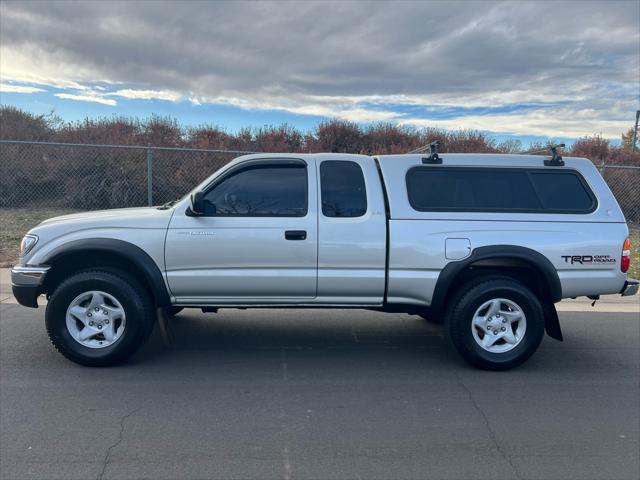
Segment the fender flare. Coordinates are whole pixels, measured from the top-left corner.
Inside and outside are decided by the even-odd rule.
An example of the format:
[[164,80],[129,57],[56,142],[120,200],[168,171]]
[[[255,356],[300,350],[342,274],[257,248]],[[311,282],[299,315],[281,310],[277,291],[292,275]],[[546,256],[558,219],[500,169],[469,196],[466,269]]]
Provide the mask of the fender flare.
[[89,238],[68,242],[54,249],[43,259],[43,263],[51,264],[66,256],[89,251],[96,252],[106,252],[117,255],[133,265],[142,275],[146,281],[153,295],[158,306],[163,307],[171,305],[170,297],[161,271],[153,259],[141,248],[131,243],[119,239],[103,238]]
[[459,261],[451,262],[444,267],[439,276],[435,286],[431,306],[434,310],[443,311],[445,307],[444,303],[447,293],[452,287],[453,282],[456,276],[472,264],[482,260],[488,260],[498,258],[515,259],[529,264],[540,272],[547,283],[543,288],[548,292],[551,305],[562,298],[562,289],[559,277],[555,268],[548,258],[536,251],[529,248],[510,245],[493,245],[475,248],[469,257]]

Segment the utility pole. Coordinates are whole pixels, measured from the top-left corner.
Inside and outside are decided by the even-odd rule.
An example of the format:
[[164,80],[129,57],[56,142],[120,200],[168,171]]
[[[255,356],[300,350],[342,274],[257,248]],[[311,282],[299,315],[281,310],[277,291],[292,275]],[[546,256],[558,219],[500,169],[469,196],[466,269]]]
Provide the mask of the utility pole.
[[633,134],[632,145],[632,150],[635,151],[636,149],[636,141],[638,128],[638,124],[640,116],[640,110],[637,110],[636,113],[635,125]]

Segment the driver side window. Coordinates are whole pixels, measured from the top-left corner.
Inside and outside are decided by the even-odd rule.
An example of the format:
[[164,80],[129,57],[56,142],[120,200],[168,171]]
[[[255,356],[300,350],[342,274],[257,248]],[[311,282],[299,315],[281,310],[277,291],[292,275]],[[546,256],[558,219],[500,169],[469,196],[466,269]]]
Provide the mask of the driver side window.
[[246,217],[304,217],[307,213],[307,170],[305,164],[269,164],[248,166],[231,173],[210,189],[204,196],[204,212],[205,216]]

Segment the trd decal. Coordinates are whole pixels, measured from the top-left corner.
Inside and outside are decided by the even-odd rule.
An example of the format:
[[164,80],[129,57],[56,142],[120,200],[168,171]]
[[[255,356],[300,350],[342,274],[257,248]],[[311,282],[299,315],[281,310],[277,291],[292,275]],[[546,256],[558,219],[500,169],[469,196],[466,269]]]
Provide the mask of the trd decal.
[[605,263],[616,263],[616,259],[611,257],[610,255],[572,255],[562,256],[560,257],[564,259],[565,263],[576,264],[582,264]]

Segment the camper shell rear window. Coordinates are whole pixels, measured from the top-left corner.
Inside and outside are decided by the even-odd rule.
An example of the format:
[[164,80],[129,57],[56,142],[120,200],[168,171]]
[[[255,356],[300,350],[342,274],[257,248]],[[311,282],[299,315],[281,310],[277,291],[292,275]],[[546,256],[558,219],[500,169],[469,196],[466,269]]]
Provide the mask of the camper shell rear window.
[[584,179],[577,171],[568,169],[518,168],[503,167],[499,168],[483,167],[446,167],[416,166],[407,171],[406,182],[409,202],[413,209],[422,212],[450,211],[455,212],[489,212],[585,214],[593,212],[597,206],[596,198]]

